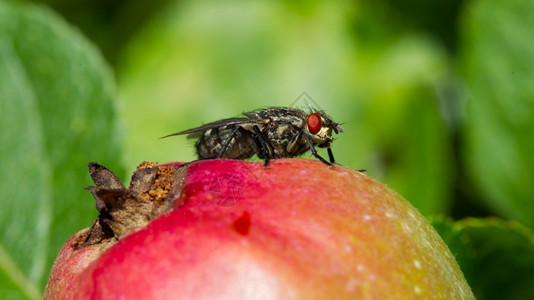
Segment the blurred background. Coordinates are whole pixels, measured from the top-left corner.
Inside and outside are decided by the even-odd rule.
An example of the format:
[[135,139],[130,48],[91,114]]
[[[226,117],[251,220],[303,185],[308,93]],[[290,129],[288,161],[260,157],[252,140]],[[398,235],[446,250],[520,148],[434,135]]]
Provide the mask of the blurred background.
[[91,183],[85,165],[94,160],[114,170],[125,183],[141,161],[189,161],[195,159],[193,141],[180,136],[163,140],[158,137],[224,118],[237,116],[243,111],[272,106],[288,106],[304,93],[314,100],[346,130],[332,143],[337,162],[354,169],[363,169],[401,194],[433,223],[457,258],[478,299],[524,299],[534,296],[534,189],[534,38],[534,1],[465,0],[283,1],[172,1],[88,1],[47,0],[0,2],[0,111],[2,130],[0,151],[2,199],[0,250],[0,296],[39,298],[53,260],[63,242],[79,229],[89,226],[97,214],[90,194],[80,188]]

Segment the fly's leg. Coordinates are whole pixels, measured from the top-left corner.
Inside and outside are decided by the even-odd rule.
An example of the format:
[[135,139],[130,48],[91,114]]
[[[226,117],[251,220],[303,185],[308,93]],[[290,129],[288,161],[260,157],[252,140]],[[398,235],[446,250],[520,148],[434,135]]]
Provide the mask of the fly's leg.
[[235,136],[240,127],[239,125],[236,125],[235,129],[231,132],[229,136],[225,141],[223,145],[219,151],[218,152],[216,158],[221,158],[225,151],[229,145],[231,141]]
[[333,164],[335,163],[335,161],[332,151],[330,147],[328,147],[327,150],[329,157],[330,162]]
[[274,148],[271,143],[267,140],[264,139],[265,144],[267,148],[268,153],[270,154],[269,157],[271,158],[275,157],[273,156],[274,154]]
[[328,162],[322,157],[318,154],[312,143],[309,138],[305,133],[304,135],[302,135],[305,139],[307,143],[310,150],[315,157],[321,161],[329,166],[332,166],[332,163]]
[[297,147],[299,141],[303,133],[303,131],[298,131],[298,133],[293,136],[290,140],[286,148],[286,150],[287,154],[291,157],[293,157]]
[[261,145],[261,147],[264,153],[265,163],[264,162],[264,167],[267,167],[269,164],[270,157],[268,149],[265,141],[262,136],[262,134],[259,128],[256,125],[252,127],[255,133],[257,138]]

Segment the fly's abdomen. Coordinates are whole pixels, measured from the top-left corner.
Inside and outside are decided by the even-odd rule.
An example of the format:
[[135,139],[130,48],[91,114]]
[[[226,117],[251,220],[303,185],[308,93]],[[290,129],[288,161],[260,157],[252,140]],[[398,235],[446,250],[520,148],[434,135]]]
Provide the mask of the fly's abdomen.
[[218,156],[223,146],[228,140],[232,132],[236,128],[233,126],[223,126],[223,127],[206,130],[196,143],[197,154],[200,159],[215,158],[246,159],[251,157],[256,153],[253,142],[250,137],[243,135],[242,131],[238,130],[232,139],[228,143],[226,149],[222,152],[220,158]]

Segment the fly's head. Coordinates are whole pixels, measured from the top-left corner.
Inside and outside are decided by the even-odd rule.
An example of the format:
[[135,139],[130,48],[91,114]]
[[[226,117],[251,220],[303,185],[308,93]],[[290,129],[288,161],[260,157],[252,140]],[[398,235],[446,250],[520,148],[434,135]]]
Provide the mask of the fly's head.
[[319,111],[320,112],[315,112],[308,115],[306,125],[304,130],[306,135],[313,141],[313,143],[319,147],[324,148],[329,147],[333,139],[332,136],[332,132],[337,134],[343,132],[343,128],[339,124],[334,122],[325,112]]

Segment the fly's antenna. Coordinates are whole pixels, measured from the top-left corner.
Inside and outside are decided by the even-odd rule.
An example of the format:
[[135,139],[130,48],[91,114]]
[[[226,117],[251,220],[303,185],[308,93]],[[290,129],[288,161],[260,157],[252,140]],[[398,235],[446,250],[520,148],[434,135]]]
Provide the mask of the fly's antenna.
[[304,91],[291,103],[290,107],[294,107],[297,103],[302,102],[304,102],[306,106],[310,113],[314,112],[323,111],[324,111],[316,101],[305,91]]

